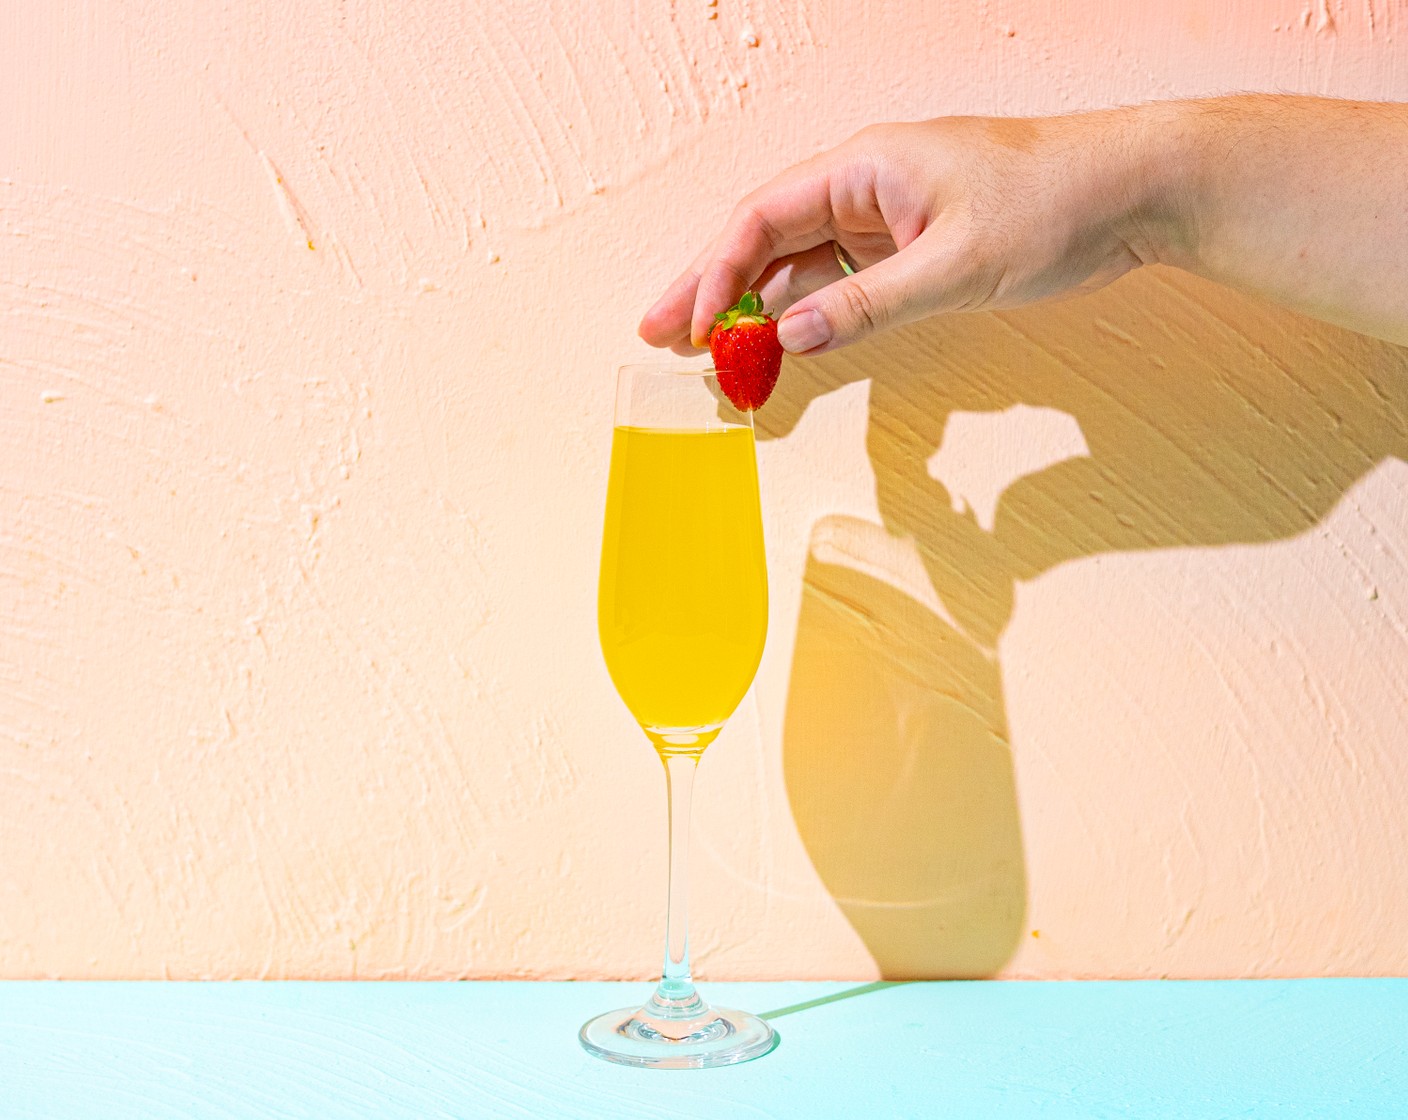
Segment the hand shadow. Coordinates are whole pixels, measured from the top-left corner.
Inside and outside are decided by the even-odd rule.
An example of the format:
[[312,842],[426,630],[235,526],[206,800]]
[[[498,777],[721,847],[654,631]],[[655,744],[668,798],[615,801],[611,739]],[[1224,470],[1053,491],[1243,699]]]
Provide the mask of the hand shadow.
[[[1183,274],[1148,269],[1088,298],[1012,312],[944,317],[811,362],[791,363],[757,425],[763,439],[786,434],[815,395],[859,378],[871,378],[867,447],[884,527],[842,517],[823,518],[813,529],[785,716],[784,771],[795,820],[815,868],[887,979],[991,976],[1010,959],[1022,930],[1027,890],[997,643],[1011,616],[1014,587],[1068,560],[1116,551],[1264,542],[1289,538],[1313,527],[1354,483],[1385,458],[1408,459],[1408,350],[1314,322]],[[1090,453],[1023,476],[1001,493],[990,533],[955,503],[928,467],[953,413],[1005,410],[1016,404],[1056,409],[1076,418]]]

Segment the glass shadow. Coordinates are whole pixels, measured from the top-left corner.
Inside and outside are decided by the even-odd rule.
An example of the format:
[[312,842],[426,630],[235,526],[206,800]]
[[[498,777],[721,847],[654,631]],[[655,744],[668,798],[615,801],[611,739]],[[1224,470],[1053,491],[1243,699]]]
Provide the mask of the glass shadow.
[[[993,975],[1010,959],[1022,934],[1027,886],[998,646],[1019,584],[1070,560],[1113,552],[1255,543],[1287,539],[1312,529],[1354,484],[1386,458],[1408,459],[1408,349],[1339,330],[1181,273],[1147,268],[1090,297],[1017,311],[942,317],[809,362],[792,363],[757,423],[763,438],[785,436],[814,397],[856,380],[871,379],[866,451],[875,473],[881,526],[834,515],[815,524],[805,576],[784,724],[784,773],[797,828],[819,875],[887,978],[955,978]],[[991,532],[956,503],[928,467],[953,413],[1002,411],[1018,404],[1061,410],[1076,419],[1090,452],[1015,479],[1000,496]]]

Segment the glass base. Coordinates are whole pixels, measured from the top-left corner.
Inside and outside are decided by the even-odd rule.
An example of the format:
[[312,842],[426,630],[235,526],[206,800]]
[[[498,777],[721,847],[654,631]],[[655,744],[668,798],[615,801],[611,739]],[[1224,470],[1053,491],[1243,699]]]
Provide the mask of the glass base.
[[601,1015],[583,1024],[578,1037],[585,1050],[596,1057],[623,1065],[661,1069],[704,1068],[742,1063],[770,1052],[777,1045],[777,1035],[765,1021],[746,1012],[708,1007],[700,1002],[688,1019],[659,1015],[653,1001],[644,1007],[622,1009]]

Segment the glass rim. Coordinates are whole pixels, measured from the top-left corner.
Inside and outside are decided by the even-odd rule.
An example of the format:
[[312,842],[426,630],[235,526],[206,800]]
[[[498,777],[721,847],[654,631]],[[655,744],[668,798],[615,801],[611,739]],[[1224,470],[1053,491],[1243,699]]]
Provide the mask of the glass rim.
[[[659,430],[712,430],[716,428],[754,428],[752,412],[735,408],[725,392],[715,367],[691,367],[665,361],[625,363],[616,367],[616,392],[615,413],[617,423]],[[708,403],[707,414],[701,407]]]
[[712,366],[703,368],[695,367],[673,367],[663,363],[641,362],[631,362],[617,365],[615,371],[618,378],[624,376],[653,376],[687,378],[695,377],[700,378],[717,376],[717,369]]

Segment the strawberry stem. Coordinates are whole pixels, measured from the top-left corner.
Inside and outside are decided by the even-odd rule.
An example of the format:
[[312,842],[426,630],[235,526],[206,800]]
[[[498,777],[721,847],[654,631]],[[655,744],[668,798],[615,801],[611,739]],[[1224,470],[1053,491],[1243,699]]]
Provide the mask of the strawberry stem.
[[762,297],[750,289],[742,295],[737,303],[730,308],[715,315],[715,327],[727,330],[732,329],[742,318],[759,321],[773,318],[765,310]]

